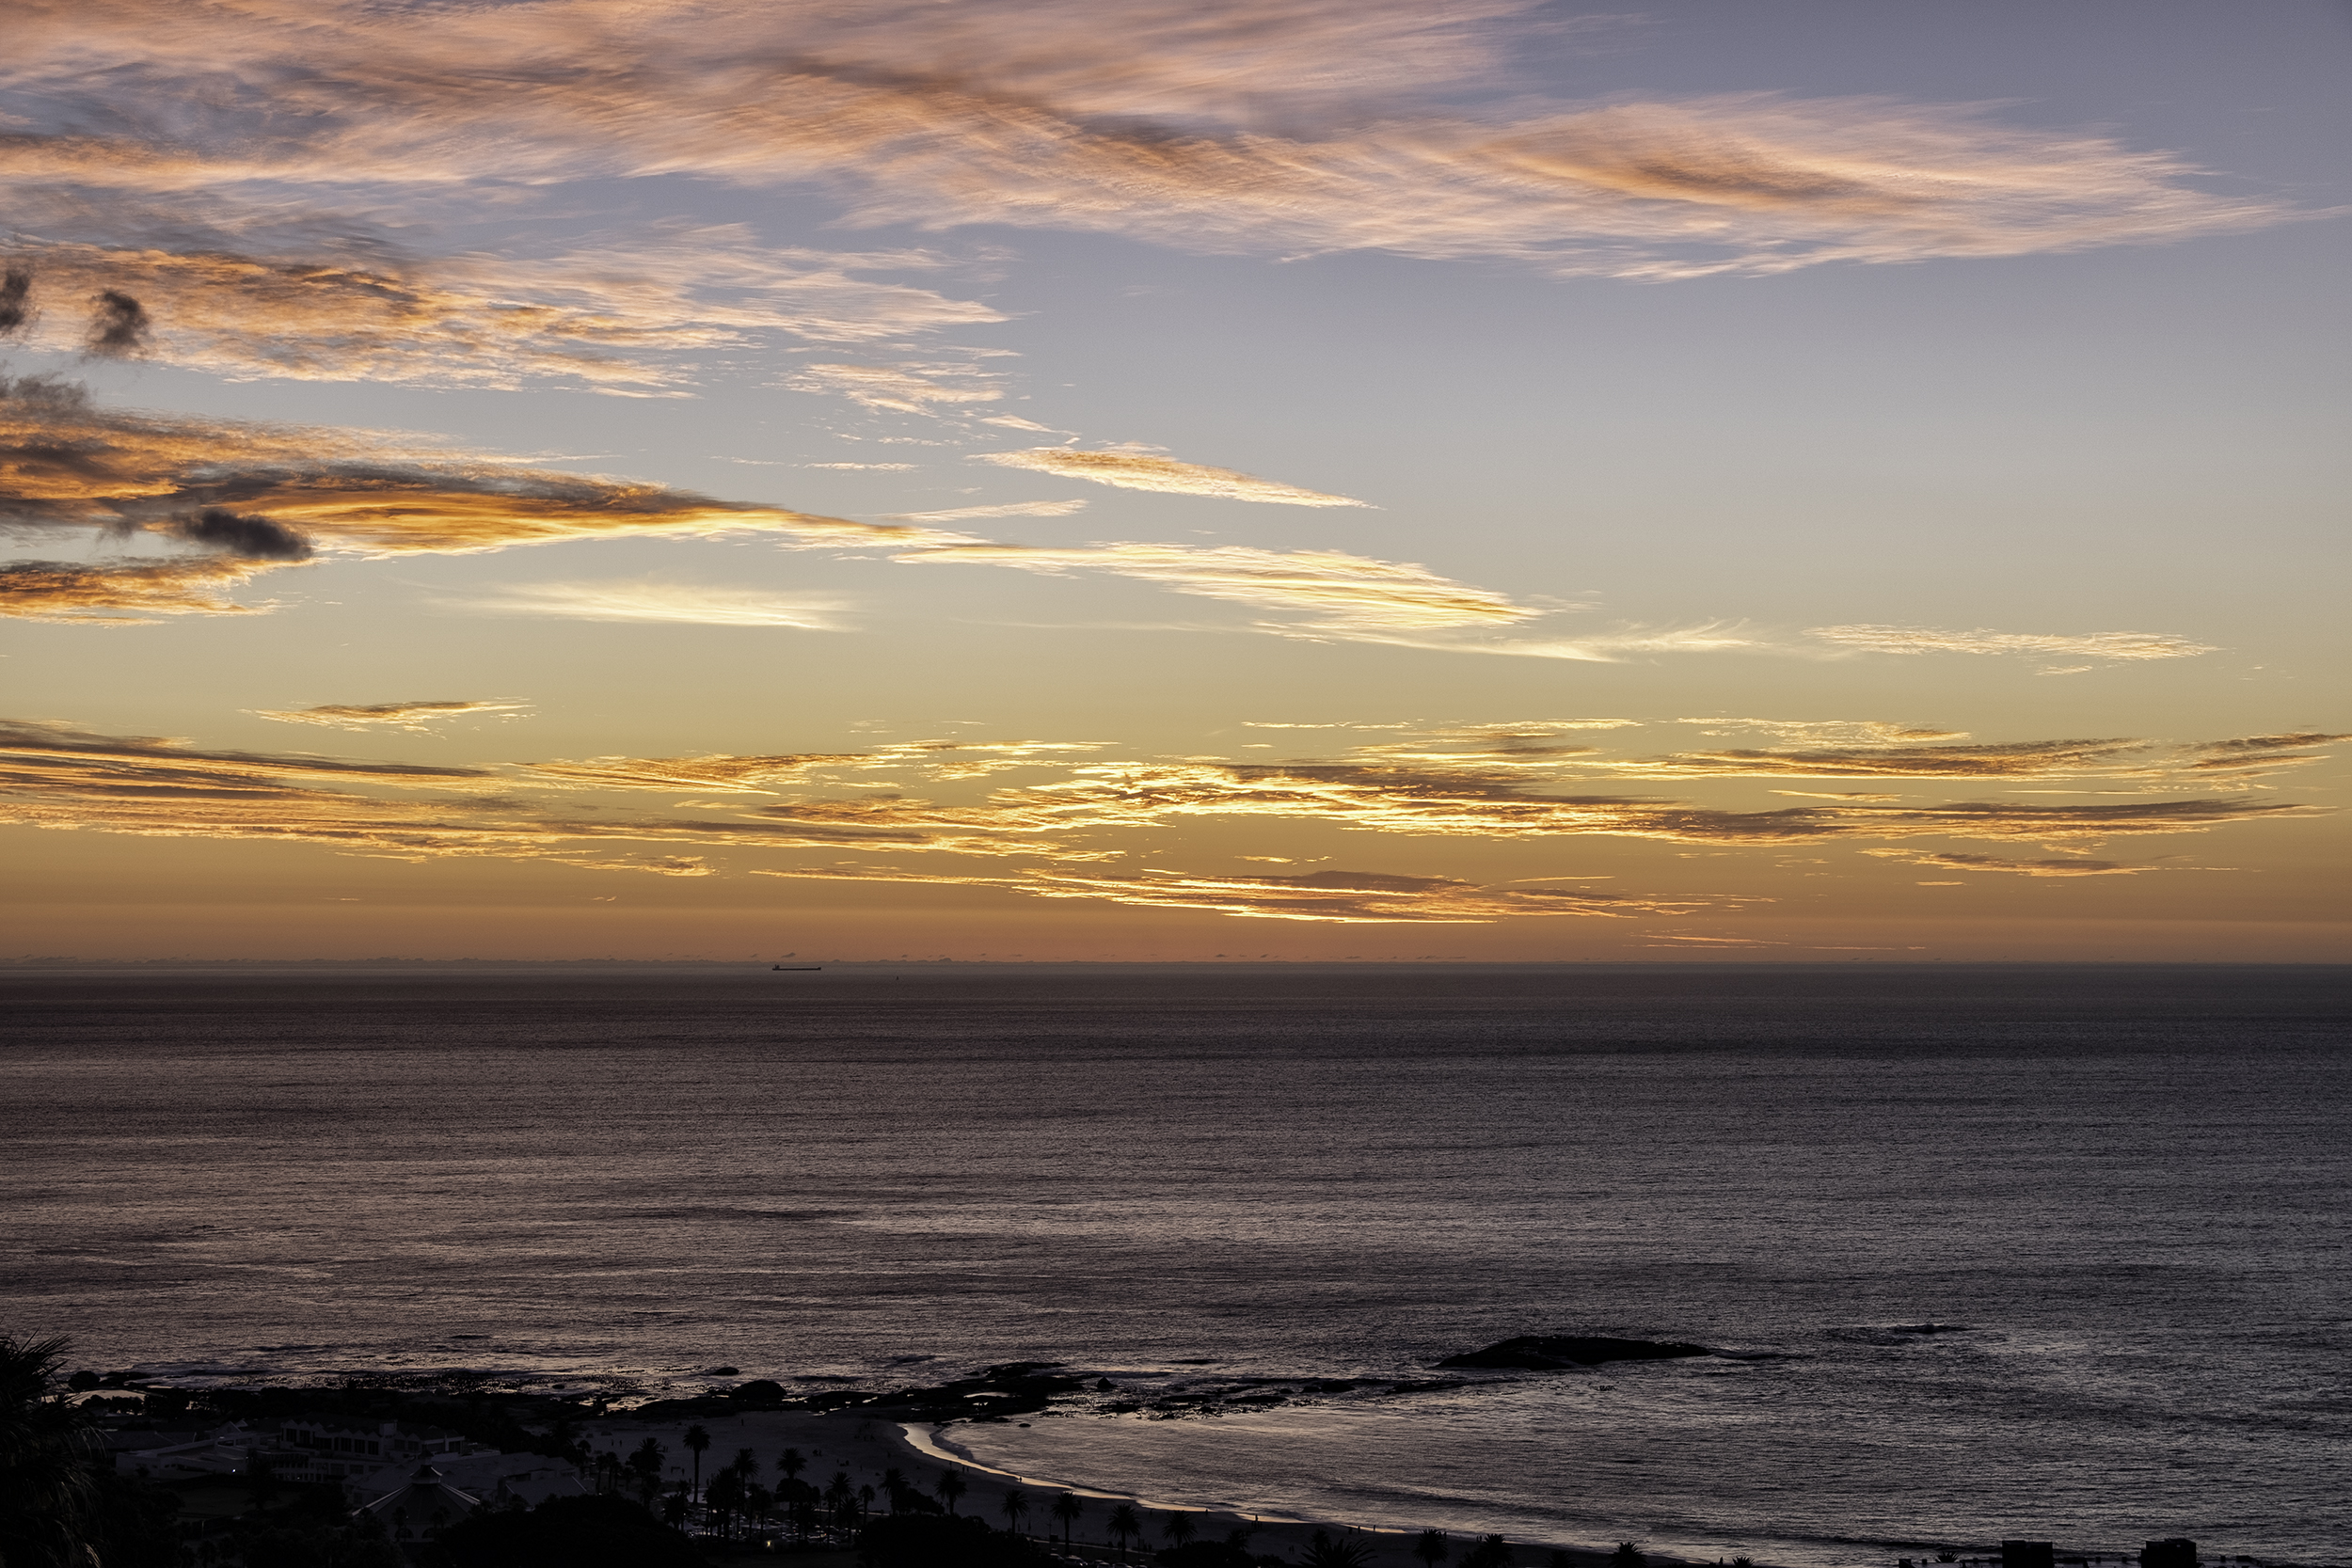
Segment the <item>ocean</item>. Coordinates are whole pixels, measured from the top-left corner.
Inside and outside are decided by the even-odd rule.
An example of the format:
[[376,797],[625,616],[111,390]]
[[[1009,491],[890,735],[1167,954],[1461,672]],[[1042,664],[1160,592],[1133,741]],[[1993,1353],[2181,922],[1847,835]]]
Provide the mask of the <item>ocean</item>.
[[[1841,966],[834,967],[815,974],[711,965],[20,968],[5,974],[7,1172],[0,1328],[76,1336],[76,1363],[201,1384],[427,1368],[675,1392],[767,1375],[800,1389],[899,1386],[1009,1360],[1059,1361],[1133,1390],[1287,1389],[1270,1408],[1184,1419],[1078,1411],[946,1433],[979,1462],[1060,1483],[1279,1515],[1837,1568],[2038,1537],[2094,1556],[2185,1534],[2214,1555],[2318,1564],[2352,1556],[2346,1325],[2352,1301],[2352,989],[2343,969]],[[1310,1382],[1442,1380],[1436,1360],[1536,1332],[1691,1340],[1728,1354],[1560,1373],[1465,1373],[1462,1386],[1394,1393]]]

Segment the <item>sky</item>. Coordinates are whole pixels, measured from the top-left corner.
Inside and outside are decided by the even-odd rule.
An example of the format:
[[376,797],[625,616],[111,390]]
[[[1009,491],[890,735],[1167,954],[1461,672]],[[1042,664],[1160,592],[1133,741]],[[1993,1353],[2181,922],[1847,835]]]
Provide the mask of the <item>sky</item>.
[[0,658],[6,953],[91,958],[2341,961],[2346,958],[2346,214],[2352,8],[2300,0],[1569,5],[1443,0],[19,0],[0,76]]

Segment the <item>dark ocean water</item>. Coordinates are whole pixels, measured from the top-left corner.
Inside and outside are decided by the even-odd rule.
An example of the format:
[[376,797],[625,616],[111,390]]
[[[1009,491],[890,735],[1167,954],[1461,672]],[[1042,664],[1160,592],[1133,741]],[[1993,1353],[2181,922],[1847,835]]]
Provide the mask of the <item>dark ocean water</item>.
[[1684,1338],[1743,1353],[1396,1396],[1338,1395],[1217,1420],[1068,1417],[951,1433],[985,1463],[1149,1497],[1306,1515],[1830,1566],[2029,1535],[2096,1552],[2180,1533],[2216,1552],[2315,1563],[2352,1557],[2347,1317],[2352,1317],[2352,1010],[2344,971],[1851,967],[1834,970],[1644,967],[1130,971],[564,969],[16,972],[4,979],[8,1193],[0,1296],[13,1332],[74,1332],[87,1362],[205,1380],[436,1366],[700,1387],[699,1369],[901,1384],[1007,1359],[1058,1359],[1149,1386],[1419,1372],[1447,1354],[1531,1331]]

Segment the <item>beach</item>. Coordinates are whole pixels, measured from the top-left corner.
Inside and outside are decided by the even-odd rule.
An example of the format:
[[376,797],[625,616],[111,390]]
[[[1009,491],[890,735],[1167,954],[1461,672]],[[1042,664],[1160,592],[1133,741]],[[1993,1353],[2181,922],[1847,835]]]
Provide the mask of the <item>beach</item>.
[[[1028,1508],[1021,1531],[1058,1546],[1063,1536],[1047,1510],[1057,1495],[1072,1492],[1085,1507],[1070,1536],[1079,1555],[1119,1558],[1104,1525],[1113,1508],[1127,1502],[1144,1515],[1146,1537],[1128,1544],[1127,1560],[1137,1560],[1165,1545],[1165,1515],[1180,1512],[1192,1517],[1196,1540],[1217,1541],[1240,1529],[1253,1553],[1298,1560],[1318,1530],[1366,1551],[1366,1568],[1420,1568],[1411,1551],[1418,1532],[1370,1528],[1337,1519],[1298,1519],[1231,1509],[1191,1507],[1089,1488],[1081,1478],[1019,1475],[984,1465],[961,1449],[957,1437],[970,1424],[898,1422],[857,1414],[785,1411],[642,1421],[622,1414],[586,1423],[580,1433],[593,1450],[629,1455],[649,1436],[663,1446],[669,1478],[692,1474],[692,1458],[684,1440],[690,1427],[700,1426],[711,1438],[701,1467],[706,1479],[747,1449],[756,1457],[761,1479],[772,1481],[777,1458],[789,1447],[808,1459],[800,1478],[824,1488],[836,1473],[847,1473],[852,1487],[874,1487],[877,1512],[887,1510],[884,1475],[896,1468],[914,1489],[936,1498],[940,1476],[951,1470],[966,1483],[954,1512],[1005,1526],[1004,1498],[1010,1492],[1023,1493]],[[1565,1551],[1575,1568],[1598,1568],[1610,1553],[1594,1545],[1513,1540],[1519,1563],[1542,1563],[1552,1550]],[[1452,1544],[1456,1558],[1474,1544],[1474,1538],[1455,1536]],[[1651,1555],[1653,1562],[1671,1563],[1677,1560]]]

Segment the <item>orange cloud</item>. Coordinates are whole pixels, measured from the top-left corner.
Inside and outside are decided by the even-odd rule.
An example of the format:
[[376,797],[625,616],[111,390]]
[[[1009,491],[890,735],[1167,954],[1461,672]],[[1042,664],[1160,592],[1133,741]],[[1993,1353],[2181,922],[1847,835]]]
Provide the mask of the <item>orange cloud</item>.
[[898,547],[962,541],[966,536],[916,528],[862,523],[713,499],[661,486],[544,470],[404,442],[365,432],[144,415],[101,408],[67,383],[37,378],[0,384],[0,525],[14,531],[95,531],[104,538],[145,531],[219,549],[220,556],[177,561],[137,561],[84,567],[28,562],[10,568],[1,607],[18,614],[67,616],[235,610],[216,590],[323,549],[381,554],[469,552],[618,534],[707,536],[755,530],[786,535],[795,546],[860,545]]

